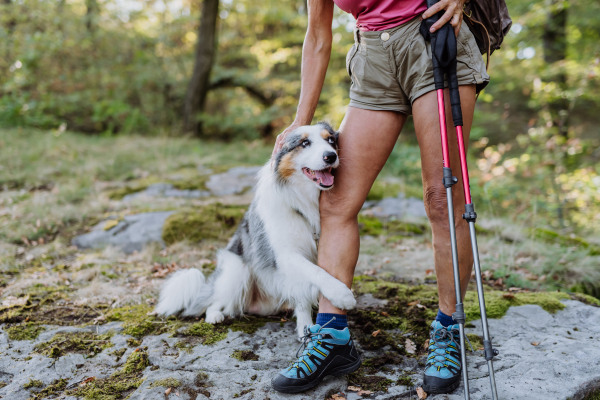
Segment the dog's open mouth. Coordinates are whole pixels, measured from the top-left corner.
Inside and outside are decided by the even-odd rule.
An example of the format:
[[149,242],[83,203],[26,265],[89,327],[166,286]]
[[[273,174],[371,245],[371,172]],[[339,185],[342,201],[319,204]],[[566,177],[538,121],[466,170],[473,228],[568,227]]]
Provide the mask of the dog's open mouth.
[[334,177],[332,174],[332,168],[329,168],[321,170],[312,170],[308,168],[304,167],[302,170],[306,176],[322,187],[327,188],[333,186],[334,182]]

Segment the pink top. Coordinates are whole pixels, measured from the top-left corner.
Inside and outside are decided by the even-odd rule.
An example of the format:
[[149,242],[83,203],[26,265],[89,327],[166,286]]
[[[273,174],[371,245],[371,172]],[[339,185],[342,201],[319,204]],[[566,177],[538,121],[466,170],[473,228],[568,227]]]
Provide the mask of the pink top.
[[353,15],[357,22],[357,27],[363,31],[381,31],[396,27],[409,21],[421,14],[427,9],[425,0],[334,0],[335,4],[342,10]]

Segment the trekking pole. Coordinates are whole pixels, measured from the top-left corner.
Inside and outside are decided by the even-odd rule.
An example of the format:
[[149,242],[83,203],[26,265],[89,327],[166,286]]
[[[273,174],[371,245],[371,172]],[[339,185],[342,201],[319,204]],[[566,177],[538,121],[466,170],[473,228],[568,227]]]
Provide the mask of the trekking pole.
[[[464,330],[465,318],[464,307],[462,301],[462,297],[459,266],[458,259],[456,234],[452,193],[452,186],[458,182],[457,178],[452,175],[450,160],[445,114],[444,91],[444,69],[453,62],[456,67],[456,40],[448,37],[448,30],[449,24],[444,25],[445,29],[441,29],[431,35],[429,28],[441,17],[439,13],[423,21],[420,30],[425,39],[431,42],[434,82],[437,95],[440,128],[443,160],[443,184],[446,190],[451,246],[453,271],[456,301],[455,311],[452,315],[453,319],[459,324],[459,336],[464,392],[465,399],[470,400]],[[434,5],[439,0],[427,0],[428,8]],[[451,39],[449,48],[445,48],[447,39]],[[440,51],[435,52],[439,47]]]
[[[492,359],[499,352],[492,347],[487,319],[480,264],[475,228],[476,215],[471,197],[464,139],[462,129],[463,124],[456,70],[457,63],[456,56],[456,38],[452,27],[448,24],[433,34],[429,34],[429,28],[440,18],[441,12],[427,19],[421,27],[421,33],[426,39],[431,41],[433,69],[435,86],[437,94],[444,167],[443,181],[447,195],[454,277],[457,303],[456,312],[452,314],[453,319],[459,323],[465,399],[469,400],[469,394],[466,355],[464,340],[465,335],[464,330],[465,316],[460,287],[460,279],[457,255],[457,249],[451,188],[458,180],[452,174],[449,161],[448,139],[445,120],[444,97],[444,69],[448,74],[448,80],[453,121],[456,130],[465,202],[465,213],[462,218],[468,222],[469,227],[474,264],[477,289],[484,340],[484,354],[487,361],[493,400],[498,400]],[[428,9],[439,0],[427,0]]]
[[[463,126],[462,115],[456,70],[456,60],[448,68],[448,78],[453,120],[456,131],[460,162],[461,173],[465,200],[465,213],[461,216],[468,222],[469,227],[472,251],[474,262],[475,275],[483,333],[484,356],[487,361],[493,400],[498,400],[493,364],[493,357],[498,354],[498,350],[493,348],[489,332],[489,327],[487,319],[478,248],[476,236],[475,224],[477,217],[471,197],[466,151],[462,129]],[[454,31],[450,31],[453,37]]]

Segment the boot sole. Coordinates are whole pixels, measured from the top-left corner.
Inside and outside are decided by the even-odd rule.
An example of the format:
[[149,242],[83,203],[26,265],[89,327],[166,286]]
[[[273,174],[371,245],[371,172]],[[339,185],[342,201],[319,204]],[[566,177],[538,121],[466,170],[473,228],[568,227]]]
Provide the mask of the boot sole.
[[283,393],[299,393],[313,388],[321,383],[323,379],[327,376],[333,376],[338,377],[346,375],[356,371],[361,367],[362,361],[360,357],[359,357],[356,362],[352,364],[347,366],[343,366],[333,369],[325,374],[314,381],[307,384],[303,386],[287,387],[275,387],[273,384],[272,387],[277,391]]
[[423,385],[422,387],[425,392],[429,394],[449,394],[456,390],[460,384],[461,380],[460,379],[455,382],[447,386],[443,387],[439,387]]

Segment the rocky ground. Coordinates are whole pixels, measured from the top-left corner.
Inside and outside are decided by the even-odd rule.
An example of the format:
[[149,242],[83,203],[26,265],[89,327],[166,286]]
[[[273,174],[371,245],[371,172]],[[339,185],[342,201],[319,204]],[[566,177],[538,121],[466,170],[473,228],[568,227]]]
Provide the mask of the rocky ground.
[[[257,166],[219,166],[210,152],[191,167],[188,160],[156,174],[138,170],[128,179],[88,182],[89,192],[81,196],[77,185],[40,182],[26,189],[7,186],[0,193],[0,266],[2,291],[0,299],[0,397],[8,399],[78,398],[93,399],[284,399],[417,399],[425,359],[428,325],[436,312],[437,297],[430,236],[421,199],[398,194],[399,183],[393,179],[378,181],[360,215],[361,249],[354,288],[359,307],[351,313],[351,326],[364,360],[363,368],[348,377],[328,379],[315,390],[296,396],[278,394],[270,389],[269,379],[291,361],[299,344],[291,314],[284,313],[266,318],[247,317],[212,326],[197,318],[160,318],[152,314],[158,291],[168,274],[178,269],[194,267],[209,275],[214,269],[215,251],[226,243],[252,199],[252,185]],[[599,258],[586,243],[566,238],[540,236],[504,220],[491,218],[478,224],[491,333],[501,354],[495,359],[496,377],[500,399],[597,399],[600,387],[600,301],[588,295],[570,292],[542,291],[549,263],[591,271]],[[472,286],[465,300],[468,319],[467,330],[475,351],[469,355],[471,399],[491,399],[486,365],[482,357],[477,297]],[[452,395],[428,396],[434,399],[463,399],[462,386]],[[136,149],[126,149],[134,158]]]

